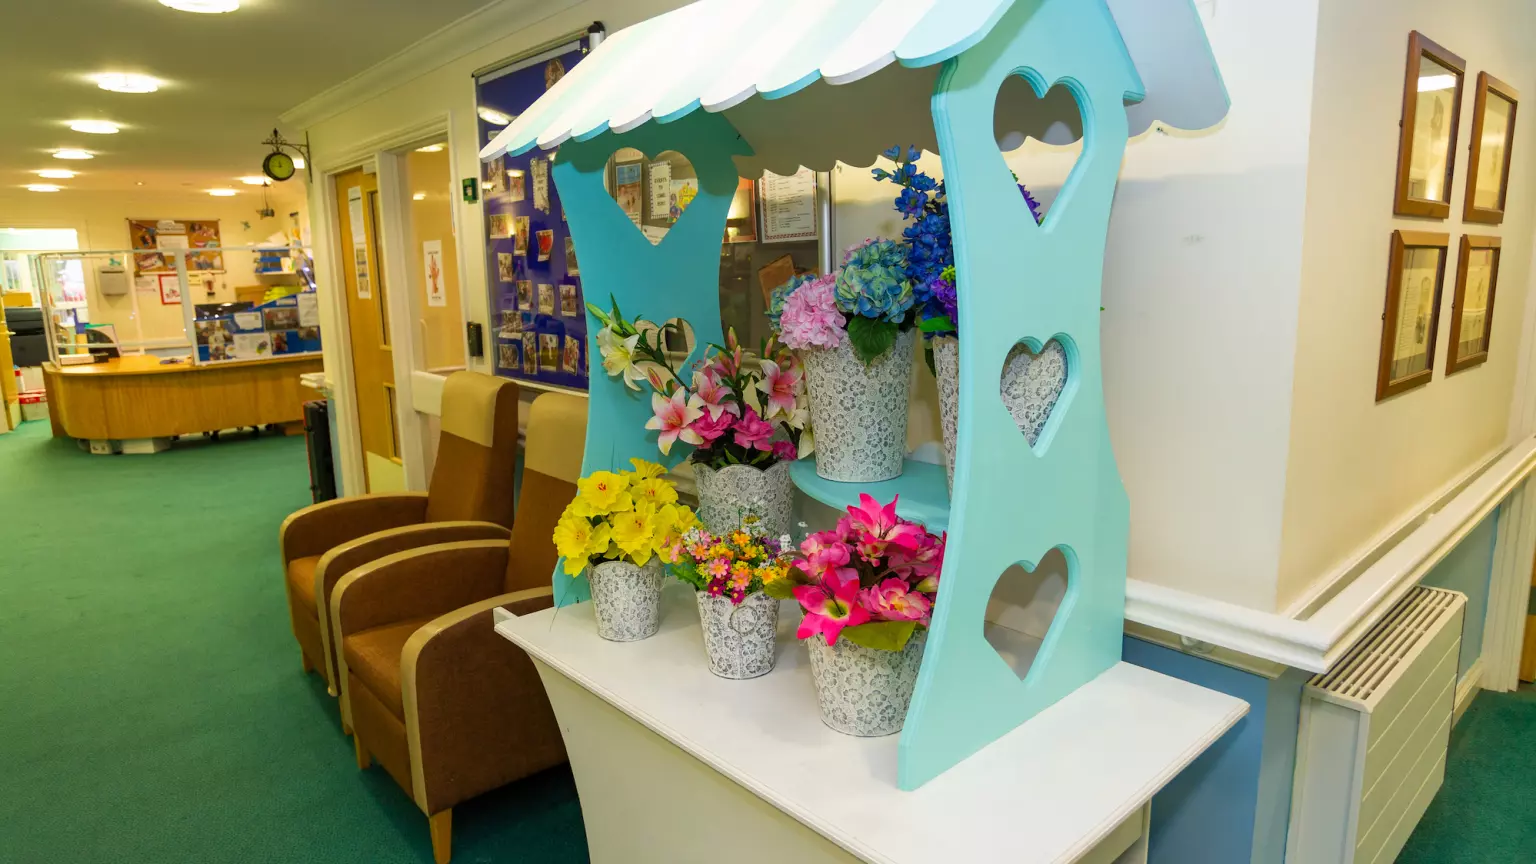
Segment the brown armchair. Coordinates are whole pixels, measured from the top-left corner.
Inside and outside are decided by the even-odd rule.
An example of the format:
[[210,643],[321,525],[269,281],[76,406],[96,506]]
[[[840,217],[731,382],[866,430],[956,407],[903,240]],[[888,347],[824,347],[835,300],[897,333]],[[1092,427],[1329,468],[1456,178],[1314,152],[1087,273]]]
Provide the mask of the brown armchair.
[[327,610],[337,581],[358,566],[404,550],[437,543],[487,539],[507,540],[513,521],[513,490],[518,441],[518,390],[512,382],[477,373],[459,372],[449,376],[444,386],[442,421],[437,461],[426,493],[370,494],[329,501],[299,510],[282,523],[280,543],[292,629],[300,646],[303,669],[319,669],[332,695],[338,695],[340,685]]
[[343,711],[350,718],[359,768],[367,768],[375,758],[428,816],[435,859],[445,864],[451,855],[451,811],[460,802],[565,761],[563,739],[531,659],[494,632],[494,609],[501,607],[521,616],[546,608],[552,604],[550,581],[557,559],[552,539],[555,523],[576,492],[585,435],[585,399],[561,394],[544,394],[531,407],[517,520],[510,542],[474,541],[441,544],[388,556],[352,571],[339,582],[331,599],[331,618],[339,647]]

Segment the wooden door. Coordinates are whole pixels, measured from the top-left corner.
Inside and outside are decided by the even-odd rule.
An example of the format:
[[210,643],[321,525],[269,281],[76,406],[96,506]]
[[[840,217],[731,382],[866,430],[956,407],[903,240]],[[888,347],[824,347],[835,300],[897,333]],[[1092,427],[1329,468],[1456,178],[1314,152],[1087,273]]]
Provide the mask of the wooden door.
[[1523,649],[1519,672],[1519,677],[1522,681],[1531,682],[1536,682],[1536,562],[1533,562],[1531,581],[1531,589],[1527,609],[1528,613],[1525,627]]
[[355,396],[368,492],[398,491],[405,487],[400,455],[398,416],[388,310],[388,280],[384,271],[380,240],[380,199],[376,175],[357,170],[334,177],[339,212],[337,216],[354,375]]

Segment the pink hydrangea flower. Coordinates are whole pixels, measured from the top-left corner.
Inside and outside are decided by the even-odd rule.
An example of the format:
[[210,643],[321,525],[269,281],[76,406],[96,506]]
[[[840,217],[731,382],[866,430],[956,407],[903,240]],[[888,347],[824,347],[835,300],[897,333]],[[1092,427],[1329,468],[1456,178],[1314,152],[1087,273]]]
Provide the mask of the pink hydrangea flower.
[[892,577],[861,591],[860,602],[876,620],[895,621],[917,621],[926,624],[930,617],[933,603],[927,596],[912,589],[904,579]]
[[836,307],[834,292],[836,275],[820,277],[800,287],[786,300],[780,324],[783,342],[792,349],[803,349],[812,347],[835,348],[847,341],[846,318]]
[[774,433],[774,427],[759,417],[756,411],[747,408],[743,417],[735,423],[733,440],[736,445],[746,448],[767,451],[772,449],[771,439]]
[[821,584],[798,586],[793,593],[806,612],[797,631],[798,638],[805,639],[820,633],[829,646],[834,644],[844,628],[865,623],[871,618],[869,612],[858,604],[859,580],[855,574],[845,574],[830,571]]

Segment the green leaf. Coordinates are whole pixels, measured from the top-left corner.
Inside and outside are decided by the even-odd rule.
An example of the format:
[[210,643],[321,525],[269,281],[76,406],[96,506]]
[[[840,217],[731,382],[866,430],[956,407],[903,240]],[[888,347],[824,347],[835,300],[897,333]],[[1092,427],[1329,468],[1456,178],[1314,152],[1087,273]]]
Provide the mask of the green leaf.
[[848,332],[852,349],[856,357],[867,366],[871,364],[892,347],[897,337],[898,327],[895,323],[853,315],[848,322]]
[[949,332],[958,330],[952,319],[947,316],[938,316],[921,320],[918,324],[918,329],[925,333],[942,332]]
[[893,652],[903,650],[905,646],[915,631],[916,621],[904,621],[902,622],[873,622],[845,628],[841,632],[843,637],[855,644],[874,649]]
[[797,586],[790,578],[783,578],[764,584],[764,593],[773,598],[779,600],[794,599],[793,589]]
[[925,341],[923,353],[925,362],[931,374],[937,377],[936,366],[933,349],[931,343]]

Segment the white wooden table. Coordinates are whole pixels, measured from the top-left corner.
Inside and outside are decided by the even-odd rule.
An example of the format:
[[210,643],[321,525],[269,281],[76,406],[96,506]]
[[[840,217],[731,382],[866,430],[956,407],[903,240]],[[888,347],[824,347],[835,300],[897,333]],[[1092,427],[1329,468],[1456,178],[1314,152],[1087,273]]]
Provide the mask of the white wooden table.
[[597,636],[589,603],[517,618],[500,612],[497,631],[533,656],[562,728],[580,795],[591,857],[598,864],[717,862],[925,864],[929,862],[1131,862],[1144,860],[1151,796],[1248,712],[1241,700],[1122,662],[1040,715],[913,793],[896,787],[897,736],[864,740],[836,733],[821,723],[805,651],[792,636],[800,615],[788,601],[782,606],[777,669],[758,680],[728,681],[707,670],[692,589],[673,583],[664,593],[662,631],[648,640],[622,645]]

